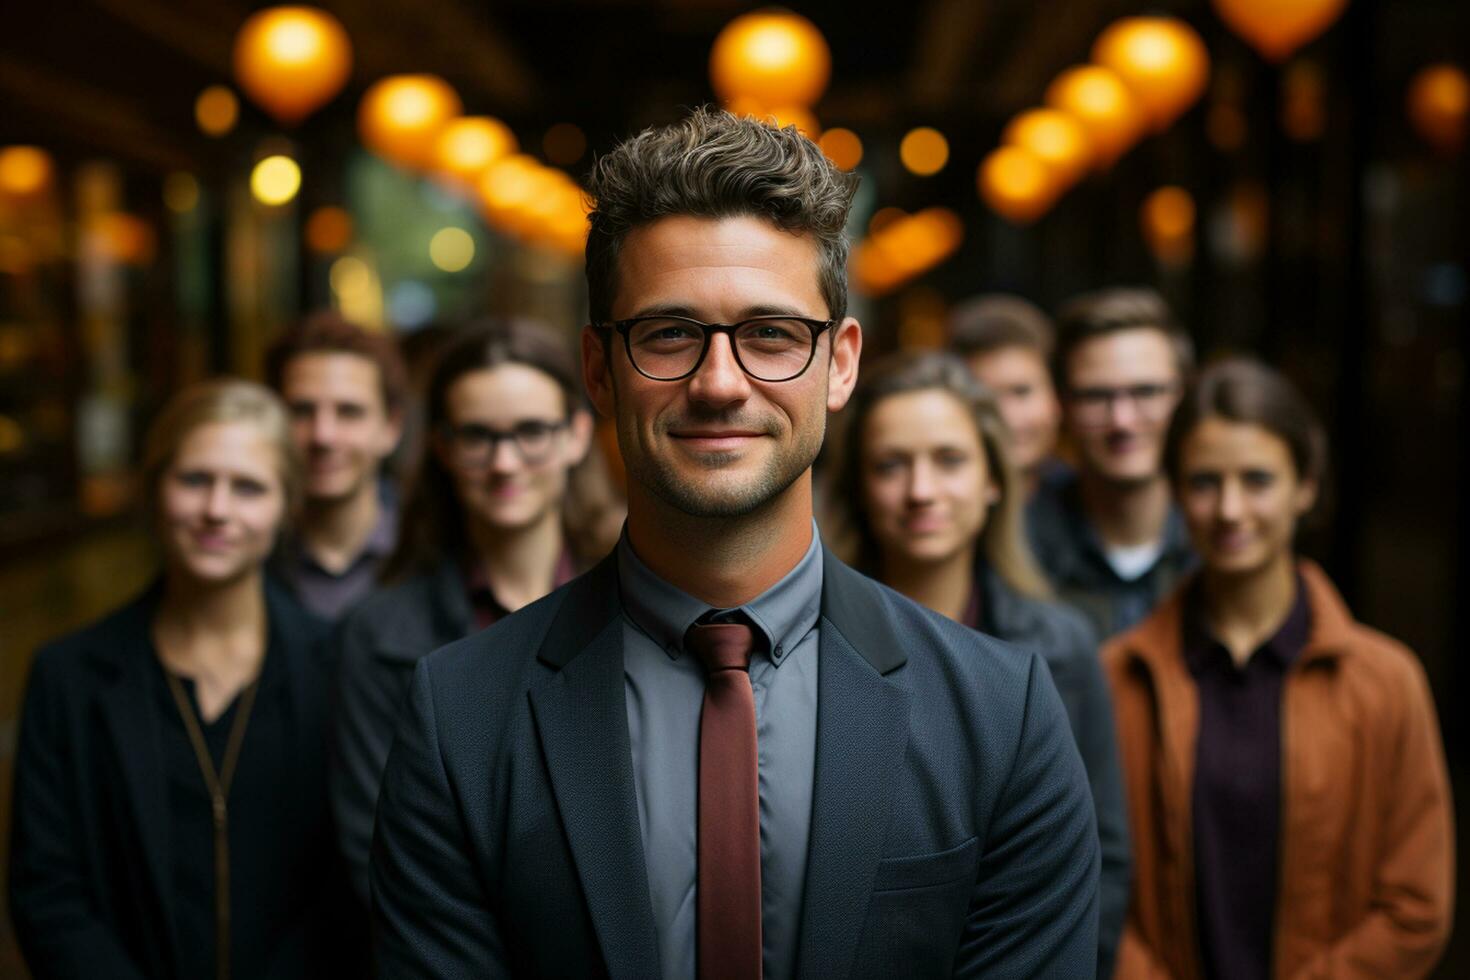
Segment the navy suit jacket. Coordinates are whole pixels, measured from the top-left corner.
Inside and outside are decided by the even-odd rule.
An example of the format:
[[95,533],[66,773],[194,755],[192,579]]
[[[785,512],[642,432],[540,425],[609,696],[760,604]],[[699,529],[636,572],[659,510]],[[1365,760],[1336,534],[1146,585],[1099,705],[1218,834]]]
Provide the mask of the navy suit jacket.
[[[802,978],[907,976],[1092,977],[1096,969],[1099,847],[1089,783],[1043,659],[957,625],[848,568],[824,554],[814,795],[797,971]],[[435,652],[418,665],[381,788],[371,863],[375,956],[385,977],[566,976],[659,977],[660,965],[640,835],[624,694],[623,627],[615,561],[611,560],[487,630]]]

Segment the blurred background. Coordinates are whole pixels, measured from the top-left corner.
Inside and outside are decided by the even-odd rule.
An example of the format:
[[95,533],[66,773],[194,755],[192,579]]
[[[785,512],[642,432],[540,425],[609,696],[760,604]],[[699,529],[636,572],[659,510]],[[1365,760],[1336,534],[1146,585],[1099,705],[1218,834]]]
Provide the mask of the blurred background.
[[[1048,308],[1084,289],[1133,282],[1159,287],[1205,352],[1251,351],[1280,366],[1309,393],[1331,426],[1334,456],[1328,508],[1307,541],[1363,620],[1404,640],[1422,656],[1435,690],[1462,813],[1470,729],[1456,709],[1470,682],[1455,636],[1470,635],[1470,524],[1464,517],[1470,288],[1470,7],[1462,0],[1054,0],[916,0],[897,4],[801,3],[794,13],[723,0],[344,0],[313,9],[154,0],[56,0],[6,4],[0,38],[0,839],[7,838],[16,711],[32,650],[130,597],[153,573],[134,498],[139,436],[155,408],[180,385],[221,372],[259,377],[265,347],[302,312],[326,307],[402,338],[409,354],[434,323],[476,313],[530,314],[574,334],[586,318],[581,262],[586,207],[578,183],[599,150],[706,101],[800,127],[863,180],[852,219],[854,308],[873,351],[944,344],[947,308],[978,291],[1016,291]],[[1470,929],[1458,929],[1440,975],[1470,976]],[[0,915],[0,976],[22,975],[7,916]]]

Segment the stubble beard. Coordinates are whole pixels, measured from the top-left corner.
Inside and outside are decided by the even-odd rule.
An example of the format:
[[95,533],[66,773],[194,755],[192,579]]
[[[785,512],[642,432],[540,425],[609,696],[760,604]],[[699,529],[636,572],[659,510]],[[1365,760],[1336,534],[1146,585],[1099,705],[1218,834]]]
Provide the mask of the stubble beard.
[[[779,497],[810,469],[820,450],[825,433],[824,416],[821,424],[813,431],[798,436],[788,449],[777,445],[760,472],[741,482],[724,478],[726,469],[740,461],[739,453],[708,453],[700,455],[700,471],[691,476],[678,470],[670,459],[649,453],[624,454],[629,477],[643,486],[667,506],[686,516],[704,519],[739,519],[757,513]],[[636,421],[619,416],[620,443],[625,446],[638,444]],[[779,429],[764,425],[761,430],[769,437],[779,440]],[[667,438],[668,424],[659,425],[659,434]]]

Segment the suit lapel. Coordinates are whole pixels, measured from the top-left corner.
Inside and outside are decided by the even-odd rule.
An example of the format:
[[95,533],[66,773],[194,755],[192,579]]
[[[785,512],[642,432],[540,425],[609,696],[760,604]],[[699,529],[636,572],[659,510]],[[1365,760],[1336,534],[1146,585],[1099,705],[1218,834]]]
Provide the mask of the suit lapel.
[[143,862],[164,923],[172,922],[169,836],[170,828],[159,721],[155,708],[155,690],[149,679],[155,655],[148,637],[155,602],[146,599],[135,605],[135,614],[126,625],[124,642],[101,655],[110,669],[117,671],[113,681],[99,696],[99,710],[141,846]]
[[531,705],[553,791],[607,968],[612,976],[658,977],[659,969],[657,942],[636,802],[624,690],[622,622],[615,563],[611,557],[573,583],[547,633],[539,658],[558,672],[530,692]]
[[817,735],[811,832],[802,911],[797,975],[845,976],[849,973],[890,818],[892,798],[908,739],[909,694],[886,675],[904,664],[903,645],[883,614],[885,601],[874,585],[827,554],[824,565],[823,616],[820,626]]

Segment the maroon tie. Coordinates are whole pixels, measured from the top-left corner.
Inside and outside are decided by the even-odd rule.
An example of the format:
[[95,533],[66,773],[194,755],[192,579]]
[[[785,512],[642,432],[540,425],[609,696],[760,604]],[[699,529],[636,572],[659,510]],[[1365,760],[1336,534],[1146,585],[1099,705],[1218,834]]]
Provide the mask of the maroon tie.
[[685,640],[686,648],[702,660],[708,677],[701,717],[698,814],[697,955],[699,980],[760,980],[762,968],[760,853],[757,754],[754,699],[748,672],[755,633],[748,624],[691,625]]

